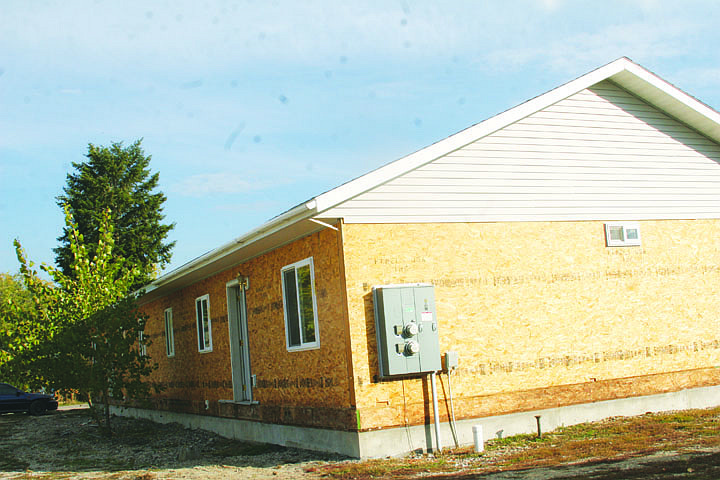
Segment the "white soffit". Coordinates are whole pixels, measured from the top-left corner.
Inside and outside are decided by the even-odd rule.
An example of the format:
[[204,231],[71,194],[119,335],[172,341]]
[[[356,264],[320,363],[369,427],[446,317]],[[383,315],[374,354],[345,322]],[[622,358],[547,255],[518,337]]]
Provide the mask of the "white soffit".
[[145,303],[176,289],[180,288],[227,269],[286,243],[324,228],[324,227],[308,220],[314,215],[314,201],[301,204],[274,218],[253,230],[203,255],[160,277],[144,287],[145,293],[140,302]]
[[670,84],[648,71],[628,61],[627,69],[623,70],[612,76],[609,79],[631,93],[680,121],[716,142],[720,142],[720,113]]

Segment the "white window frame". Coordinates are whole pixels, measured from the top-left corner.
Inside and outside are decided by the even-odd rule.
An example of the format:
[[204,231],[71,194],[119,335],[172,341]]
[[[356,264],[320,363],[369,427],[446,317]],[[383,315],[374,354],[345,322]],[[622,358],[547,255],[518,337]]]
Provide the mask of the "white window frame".
[[168,308],[164,310],[165,332],[166,336],[165,340],[166,352],[167,357],[174,357],[175,355],[174,334],[174,330],[172,312],[172,308]]
[[138,351],[140,355],[140,356],[145,357],[147,356],[147,347],[144,340],[144,331],[140,331],[138,335]]
[[[313,257],[309,257],[300,261],[285,266],[281,269],[280,276],[283,298],[283,312],[285,325],[286,341],[286,347],[288,351],[300,351],[320,348],[320,340],[318,320],[318,314],[314,275],[314,266]],[[304,341],[300,305],[300,295],[298,286],[297,269],[304,266],[309,266],[310,270],[311,290],[315,339],[312,341]],[[285,281],[285,273],[290,270],[295,270],[295,295],[296,293],[295,305],[297,308],[297,320],[299,329],[300,341],[299,345],[290,345],[290,332],[288,314],[288,305]]]
[[[205,353],[212,352],[213,348],[212,337],[212,328],[210,310],[209,293],[195,299],[196,326],[198,343],[198,351],[201,353]],[[207,319],[207,336],[204,335],[205,325],[204,319],[201,319],[198,313],[198,305],[203,303],[201,302],[205,302]],[[201,343],[201,340],[207,340],[205,341]],[[201,330],[203,334],[201,338]],[[203,324],[201,327],[201,321]]]
[[[620,246],[640,246],[641,244],[640,225],[636,222],[610,222],[605,224],[606,245],[609,247]],[[615,239],[611,238],[611,230],[616,229],[621,228],[621,239]],[[626,233],[630,230],[635,230],[637,238],[627,238]]]

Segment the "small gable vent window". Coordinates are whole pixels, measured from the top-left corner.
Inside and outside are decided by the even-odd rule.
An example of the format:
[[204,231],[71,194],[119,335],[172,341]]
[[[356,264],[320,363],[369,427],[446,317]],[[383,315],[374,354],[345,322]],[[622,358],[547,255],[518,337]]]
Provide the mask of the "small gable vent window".
[[615,246],[637,246],[641,245],[641,241],[639,224],[632,222],[618,222],[616,223],[609,223],[605,224],[606,244],[608,247]]
[[281,271],[282,288],[286,331],[286,346],[289,351],[319,348],[318,322],[315,293],[313,259],[311,257],[299,262],[283,267]]

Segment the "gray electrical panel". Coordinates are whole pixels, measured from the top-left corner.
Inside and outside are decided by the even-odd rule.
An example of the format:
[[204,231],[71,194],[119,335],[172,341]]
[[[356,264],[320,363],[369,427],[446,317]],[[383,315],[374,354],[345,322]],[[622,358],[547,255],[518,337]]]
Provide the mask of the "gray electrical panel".
[[434,286],[427,284],[398,284],[373,287],[373,294],[380,376],[383,377],[431,372],[441,370],[438,326],[434,295]]

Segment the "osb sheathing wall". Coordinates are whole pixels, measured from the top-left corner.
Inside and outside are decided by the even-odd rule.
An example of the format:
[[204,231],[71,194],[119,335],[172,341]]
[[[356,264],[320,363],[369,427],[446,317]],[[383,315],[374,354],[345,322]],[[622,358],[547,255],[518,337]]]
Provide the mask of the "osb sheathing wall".
[[[159,365],[151,379],[165,389],[153,399],[157,408],[225,416],[232,416],[276,423],[319,426],[342,429],[356,425],[355,412],[350,408],[349,377],[347,365],[347,334],[344,304],[344,284],[341,273],[339,233],[330,229],[325,229],[173,293],[162,299],[143,306],[150,318],[145,332],[154,341],[147,351]],[[313,256],[318,314],[320,349],[287,352],[280,271],[281,267]],[[226,283],[240,275],[249,277],[250,288],[246,292],[249,343],[252,373],[257,375],[257,385],[253,390],[253,399],[259,404],[250,406],[233,405],[220,400],[233,400],[229,340]],[[212,353],[199,353],[196,327],[195,298],[209,293],[209,308],[212,321]],[[175,357],[166,357],[163,310],[172,307],[175,337]],[[204,400],[210,402],[207,411]]]
[[[426,282],[434,284],[442,352],[453,350],[459,353],[459,368],[451,378],[457,418],[464,418],[677,390],[689,387],[720,383],[720,321],[720,220],[641,221],[642,247],[606,247],[603,222],[555,222],[464,224],[344,224],[345,264],[355,386],[361,430],[429,421],[430,386],[425,379],[379,381],[371,287],[380,284]],[[447,418],[447,376],[440,375],[441,417]]]

